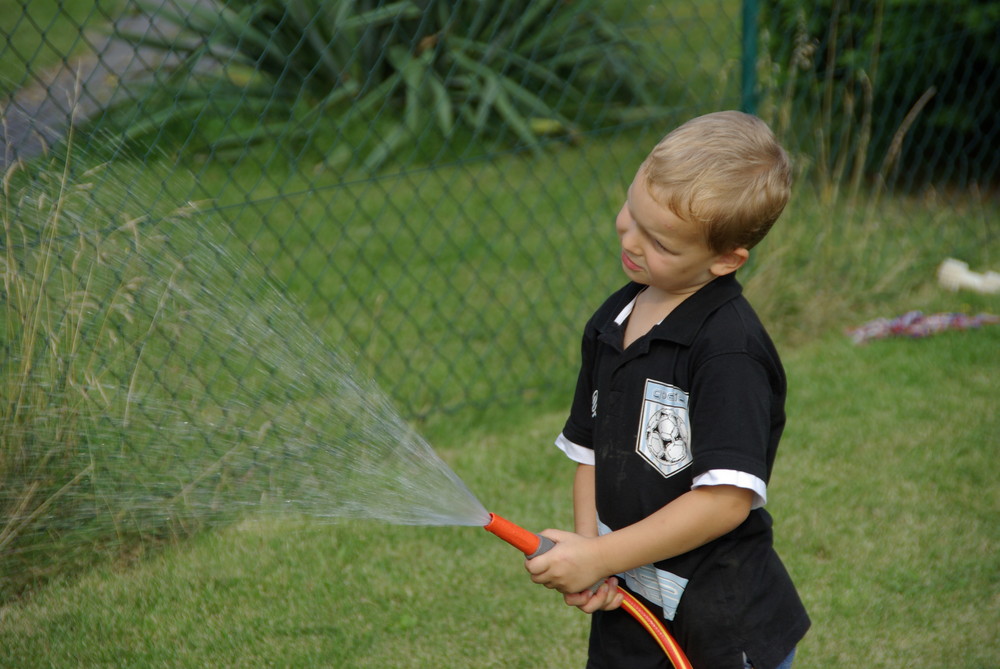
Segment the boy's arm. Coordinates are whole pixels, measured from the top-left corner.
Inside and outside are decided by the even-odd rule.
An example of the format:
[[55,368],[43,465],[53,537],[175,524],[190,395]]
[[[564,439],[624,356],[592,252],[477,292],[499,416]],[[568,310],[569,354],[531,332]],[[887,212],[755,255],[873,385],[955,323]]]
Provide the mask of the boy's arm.
[[574,480],[573,489],[574,522],[575,532],[585,537],[598,537],[595,487],[595,469],[594,465],[577,464]]
[[599,537],[594,537],[548,529],[541,533],[557,542],[553,549],[529,561],[527,566],[534,582],[556,589],[565,594],[576,593],[611,575],[688,552],[725,534],[739,526],[749,514],[753,498],[753,491],[728,485],[698,487],[686,493],[646,518],[632,525]]
[[[574,523],[576,534],[583,537],[594,538],[598,537],[595,485],[595,466],[585,464],[577,464],[573,485]],[[564,599],[567,605],[575,606],[588,613],[601,609],[609,610],[620,607],[623,596],[617,588],[617,579],[611,578],[593,590],[589,589],[596,583],[596,579],[578,592],[564,592]]]
[[724,535],[739,526],[749,515],[753,499],[753,490],[729,485],[716,485],[693,489],[641,521],[600,538],[596,541],[595,556],[611,573],[617,573],[688,552]]

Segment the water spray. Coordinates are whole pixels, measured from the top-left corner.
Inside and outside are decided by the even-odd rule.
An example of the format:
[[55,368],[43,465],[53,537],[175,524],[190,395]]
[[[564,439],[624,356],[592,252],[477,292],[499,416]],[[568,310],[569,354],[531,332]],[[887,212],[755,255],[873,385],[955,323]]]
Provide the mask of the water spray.
[[[692,669],[692,666],[677,643],[654,614],[638,600],[627,591],[621,590],[624,598],[621,606],[652,635],[672,664],[675,669]],[[555,546],[555,542],[548,538],[523,528],[496,514],[489,513],[490,522],[483,526],[485,530],[494,534],[519,550],[529,559],[539,556]]]

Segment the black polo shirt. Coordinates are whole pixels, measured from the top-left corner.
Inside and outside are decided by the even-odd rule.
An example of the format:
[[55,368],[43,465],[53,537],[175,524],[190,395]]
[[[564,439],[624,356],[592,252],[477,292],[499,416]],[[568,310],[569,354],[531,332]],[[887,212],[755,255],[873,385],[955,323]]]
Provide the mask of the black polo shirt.
[[[644,286],[632,282],[612,295],[587,323],[583,339],[581,369],[572,408],[562,436],[574,445],[594,449],[597,511],[601,521],[613,531],[641,520],[691,489],[694,478],[711,470],[736,470],[768,482],[785,420],[786,379],[778,354],[732,273],[712,281],[675,308],[661,323],[623,350],[627,308]],[[734,531],[698,549],[653,565],[684,583],[675,611],[667,612],[668,626],[696,666],[740,669],[744,651],[760,668],[779,664],[804,634],[810,624],[793,585],[772,547],[771,517],[759,507]],[[591,666],[626,666],[610,660],[617,655],[601,629],[611,616],[594,616]],[[643,666],[633,654],[649,637],[637,624],[640,633],[629,642],[629,666]],[[611,653],[604,664],[595,660],[603,648]],[[650,642],[651,657],[662,658],[662,651]]]

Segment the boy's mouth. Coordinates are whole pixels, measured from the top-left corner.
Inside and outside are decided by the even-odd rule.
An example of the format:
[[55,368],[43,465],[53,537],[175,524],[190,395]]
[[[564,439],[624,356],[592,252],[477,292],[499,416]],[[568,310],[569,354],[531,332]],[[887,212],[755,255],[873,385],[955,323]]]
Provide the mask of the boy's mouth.
[[624,250],[621,255],[621,260],[623,265],[627,270],[634,271],[641,271],[641,267],[631,260]]

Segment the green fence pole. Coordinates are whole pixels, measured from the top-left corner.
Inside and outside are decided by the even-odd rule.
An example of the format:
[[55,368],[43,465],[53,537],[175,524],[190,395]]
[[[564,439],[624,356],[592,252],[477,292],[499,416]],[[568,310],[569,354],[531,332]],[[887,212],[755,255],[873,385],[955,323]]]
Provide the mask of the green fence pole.
[[758,0],[742,0],[742,46],[741,69],[741,110],[747,113],[756,114],[757,108],[757,85],[756,74],[757,46],[759,7]]

